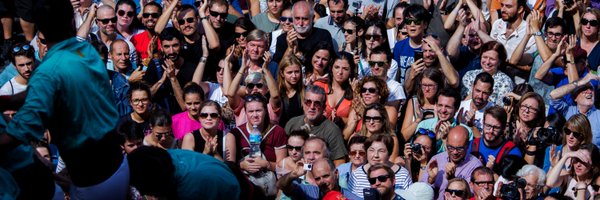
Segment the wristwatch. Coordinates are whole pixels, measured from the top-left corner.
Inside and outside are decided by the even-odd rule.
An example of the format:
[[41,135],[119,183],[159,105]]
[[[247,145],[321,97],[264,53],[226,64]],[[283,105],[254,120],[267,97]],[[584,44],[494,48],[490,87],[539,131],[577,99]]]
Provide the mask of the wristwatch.
[[200,21],[206,19],[208,19],[208,16],[203,16],[205,17],[200,17]]
[[538,31],[533,34],[535,36],[542,36],[543,35],[541,31]]

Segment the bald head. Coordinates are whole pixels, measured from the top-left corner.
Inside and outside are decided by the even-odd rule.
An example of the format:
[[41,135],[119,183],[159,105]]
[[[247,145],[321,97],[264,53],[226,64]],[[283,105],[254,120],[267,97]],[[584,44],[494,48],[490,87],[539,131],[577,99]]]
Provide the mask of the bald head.
[[448,151],[448,155],[451,161],[455,163],[460,163],[465,157],[468,144],[469,140],[469,131],[464,127],[459,125],[452,128],[449,132],[447,139],[446,146]]
[[101,17],[105,14],[113,13],[112,14],[114,15],[115,12],[113,7],[110,6],[105,4],[106,5],[99,6],[97,9],[97,14],[99,19],[105,19]]
[[338,188],[337,179],[338,175],[335,167],[333,163],[329,159],[325,158],[319,158],[313,162],[313,167],[311,172],[316,183],[319,186],[320,190],[326,193],[328,191],[334,190]]

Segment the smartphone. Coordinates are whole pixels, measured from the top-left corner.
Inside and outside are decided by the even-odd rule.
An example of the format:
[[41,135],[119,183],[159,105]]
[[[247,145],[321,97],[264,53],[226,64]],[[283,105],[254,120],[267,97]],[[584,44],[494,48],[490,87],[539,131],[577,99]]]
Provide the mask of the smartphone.
[[414,51],[414,61],[416,61],[423,58],[423,52],[419,50],[420,51]]
[[381,199],[379,191],[375,188],[364,188],[363,191],[364,196],[364,200],[379,200]]

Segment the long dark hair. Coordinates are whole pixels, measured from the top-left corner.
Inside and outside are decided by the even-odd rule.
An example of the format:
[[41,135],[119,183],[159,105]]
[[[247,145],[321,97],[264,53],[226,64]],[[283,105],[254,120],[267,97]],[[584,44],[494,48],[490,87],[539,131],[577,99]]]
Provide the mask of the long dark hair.
[[[341,53],[337,58],[333,60],[332,66],[336,61],[341,60],[345,60],[348,62],[350,70],[350,74],[348,79],[341,84],[341,86],[344,90],[344,94],[343,98],[347,99],[348,100],[352,100],[353,98],[353,92],[350,80],[354,78],[356,66],[354,62],[353,57],[352,58],[350,54]],[[328,73],[330,77],[328,80],[329,91],[328,94],[333,94],[332,84],[334,80],[333,67],[330,67]]]

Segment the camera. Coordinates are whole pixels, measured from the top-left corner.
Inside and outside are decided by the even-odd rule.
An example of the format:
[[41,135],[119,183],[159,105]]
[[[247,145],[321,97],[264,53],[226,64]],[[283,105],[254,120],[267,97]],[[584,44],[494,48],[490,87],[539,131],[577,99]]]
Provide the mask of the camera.
[[502,100],[504,105],[507,106],[511,105],[512,103],[512,98],[505,96]]
[[422,154],[423,152],[421,151],[422,145],[417,143],[411,143],[410,146],[411,150],[412,148],[413,153],[418,154]]
[[311,171],[312,169],[312,164],[306,163],[303,164],[303,169],[306,171]]
[[540,128],[537,133],[537,140],[539,140],[539,144],[552,144],[561,145],[562,143],[562,136],[560,132],[555,128],[551,126],[547,128]]
[[353,2],[352,5],[354,7],[358,9],[359,8],[362,6],[362,1],[355,1],[357,2]]
[[364,188],[363,191],[364,196],[364,200],[379,200],[381,199],[381,195],[377,189],[375,188]]
[[518,189],[520,189],[518,188],[524,189],[527,183],[525,179],[521,178],[519,178],[514,181],[510,183],[506,184],[503,185],[500,190],[501,194],[501,199],[504,200],[519,200],[521,199],[521,195]]

